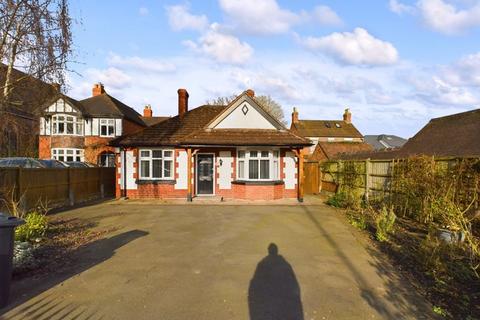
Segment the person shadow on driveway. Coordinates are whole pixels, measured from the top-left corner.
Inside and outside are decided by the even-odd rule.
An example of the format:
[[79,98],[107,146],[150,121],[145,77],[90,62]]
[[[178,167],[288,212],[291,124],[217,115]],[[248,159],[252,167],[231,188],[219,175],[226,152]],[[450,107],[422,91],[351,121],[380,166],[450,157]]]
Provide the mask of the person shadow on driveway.
[[304,320],[299,284],[291,266],[282,255],[278,255],[278,248],[276,244],[271,243],[268,248],[268,255],[259,262],[257,266],[253,277],[250,282],[248,296],[250,320],[275,320],[279,319],[286,320]]

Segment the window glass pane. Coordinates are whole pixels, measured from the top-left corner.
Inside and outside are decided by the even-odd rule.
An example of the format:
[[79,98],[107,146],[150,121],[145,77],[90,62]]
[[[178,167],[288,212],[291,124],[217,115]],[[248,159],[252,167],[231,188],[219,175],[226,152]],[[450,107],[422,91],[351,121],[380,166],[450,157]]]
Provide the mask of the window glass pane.
[[162,150],[154,150],[152,151],[153,153],[152,157],[155,158],[162,158]]
[[162,160],[152,160],[152,170],[153,172],[152,177],[155,178],[161,178],[162,168]]
[[102,124],[101,129],[101,135],[106,136],[107,134],[107,126],[103,126]]
[[173,164],[173,161],[169,160],[165,160],[164,163],[164,173],[163,177],[166,178],[170,178],[174,175],[172,174],[173,172],[172,168]]
[[279,156],[279,151],[273,151],[273,154],[274,158],[278,158]]
[[257,157],[257,151],[250,151],[250,157],[255,158]]
[[270,157],[269,156],[269,152],[267,151],[262,151],[261,153],[261,157],[266,158]]
[[141,151],[141,157],[149,157],[150,153],[148,150],[145,150]]
[[61,134],[65,133],[65,127],[63,122],[59,122],[61,123],[58,123],[58,133]]
[[241,158],[245,158],[245,151],[241,150],[239,151],[238,152],[238,157]]
[[66,159],[68,160],[65,160],[69,162],[74,161],[74,157],[72,156],[67,156]]
[[112,136],[113,134],[114,136],[114,126],[108,126],[108,135]]
[[258,160],[249,160],[249,179],[258,179],[259,175]]
[[239,179],[243,179],[245,178],[244,174],[245,170],[245,160],[244,162],[243,160],[238,162],[238,175]]
[[68,149],[70,150],[66,150],[66,153],[69,154],[69,155],[74,153],[74,150]]
[[260,163],[260,178],[263,179],[269,179],[270,177],[269,171],[270,165],[270,164],[269,160],[261,160]]
[[275,179],[279,179],[279,177],[278,172],[279,174],[278,160],[274,160],[273,165],[273,177],[271,178]]
[[164,157],[169,158],[171,158],[173,153],[172,151],[164,151]]
[[141,163],[141,172],[140,170],[141,177],[148,178],[150,177],[150,174],[149,161],[142,160]]
[[58,150],[59,155],[60,154],[64,154],[64,150],[63,149],[59,149],[61,150]]
[[69,122],[67,124],[67,134],[73,134],[74,132],[74,128],[73,123]]

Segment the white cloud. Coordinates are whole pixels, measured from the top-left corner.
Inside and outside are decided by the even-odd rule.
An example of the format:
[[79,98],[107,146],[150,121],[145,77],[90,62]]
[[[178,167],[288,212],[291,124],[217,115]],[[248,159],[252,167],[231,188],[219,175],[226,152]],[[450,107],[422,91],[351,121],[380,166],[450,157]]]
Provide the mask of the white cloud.
[[203,15],[194,15],[189,12],[190,9],[188,5],[175,5],[166,7],[170,27],[175,31],[188,30],[195,30],[199,31],[203,30],[208,26],[209,22],[207,16]]
[[454,5],[448,3],[442,0],[419,0],[418,5],[425,23],[434,30],[449,35],[461,33],[470,28],[480,26],[480,2],[468,9],[462,10],[457,9]]
[[387,65],[396,63],[398,60],[398,53],[395,47],[390,43],[376,38],[369,34],[368,31],[362,28],[357,28],[352,32],[334,33],[324,37],[307,37],[300,40],[303,45],[311,50],[324,52],[335,59],[347,64],[358,65]]
[[343,21],[342,20],[337,14],[337,13],[327,6],[326,6],[321,5],[314,8],[312,16],[313,16],[313,19],[322,25],[335,26],[339,26],[343,25]]
[[132,82],[132,78],[121,70],[113,67],[110,67],[106,69],[96,69],[92,68],[86,70],[86,73],[89,78],[93,79],[93,82],[89,84],[93,86],[93,83],[100,82],[104,84],[108,88],[112,88],[117,90],[124,89],[130,86]]
[[208,56],[221,63],[238,64],[242,64],[249,60],[253,54],[254,50],[248,43],[240,41],[239,39],[234,36],[224,33],[220,30],[219,25],[214,23],[210,27],[208,31],[200,37],[198,41],[196,42],[190,40],[184,41],[184,45],[195,51],[202,53],[207,56]]
[[226,15],[227,24],[231,24],[234,29],[238,31],[254,34],[262,34],[266,35],[283,33],[289,31],[291,27],[301,21],[300,16],[294,12],[281,8],[275,0],[219,0],[220,7]]
[[416,10],[417,9],[413,6],[407,5],[402,3],[397,0],[390,0],[389,3],[389,9],[393,12],[400,15],[405,14],[414,14]]
[[147,16],[149,13],[149,12],[148,8],[144,7],[140,7],[139,10],[139,14],[143,16]]
[[149,72],[170,72],[175,71],[176,67],[173,63],[162,61],[164,60],[156,59],[144,58],[136,56],[130,57],[123,57],[117,54],[111,53],[108,60],[108,64],[120,68],[134,68],[140,71]]

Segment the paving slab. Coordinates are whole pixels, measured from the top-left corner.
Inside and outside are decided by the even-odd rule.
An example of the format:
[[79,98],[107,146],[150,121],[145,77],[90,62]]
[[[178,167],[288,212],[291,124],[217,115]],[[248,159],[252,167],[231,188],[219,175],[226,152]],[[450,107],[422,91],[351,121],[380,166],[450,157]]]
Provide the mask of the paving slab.
[[63,217],[73,217],[95,222],[98,229],[116,228],[104,238],[88,245],[77,252],[80,263],[65,270],[37,279],[28,279],[14,282],[12,290],[12,304],[8,309],[0,310],[2,319],[266,319],[433,319],[431,307],[385,260],[383,256],[370,247],[360,232],[349,225],[339,211],[321,204],[259,205],[246,205],[234,203],[227,205],[192,205],[164,203],[152,201],[111,201],[105,203],[59,213]]

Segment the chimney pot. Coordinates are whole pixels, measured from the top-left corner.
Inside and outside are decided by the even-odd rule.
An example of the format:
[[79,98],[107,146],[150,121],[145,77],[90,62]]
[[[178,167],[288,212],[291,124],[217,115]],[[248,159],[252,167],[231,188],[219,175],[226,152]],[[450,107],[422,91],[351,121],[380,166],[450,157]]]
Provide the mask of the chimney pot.
[[346,108],[343,116],[343,120],[347,123],[349,124],[351,123],[352,115],[350,111],[349,112],[349,108]]
[[246,94],[252,98],[256,97],[255,96],[255,91],[251,89],[247,89],[246,92]]
[[188,112],[188,103],[189,95],[187,90],[182,88],[181,88],[177,90],[178,96],[178,115],[182,117],[184,114]]
[[150,105],[146,105],[144,108],[144,109],[143,113],[144,117],[152,117],[153,115],[153,113]]
[[92,96],[97,96],[105,93],[104,85],[100,82],[95,84],[94,85],[92,89]]
[[298,112],[296,107],[293,108],[292,117],[292,124],[295,124],[299,122],[298,113]]

